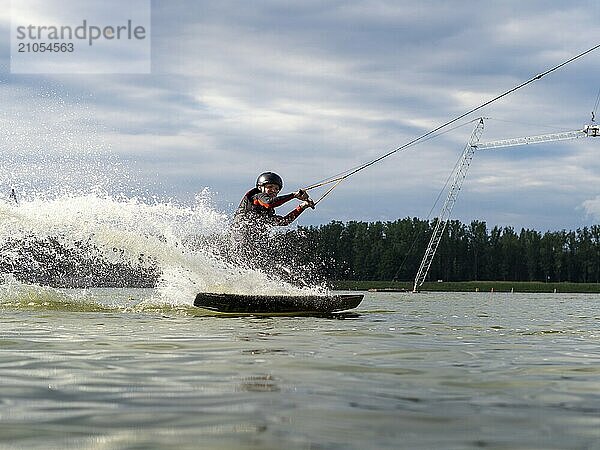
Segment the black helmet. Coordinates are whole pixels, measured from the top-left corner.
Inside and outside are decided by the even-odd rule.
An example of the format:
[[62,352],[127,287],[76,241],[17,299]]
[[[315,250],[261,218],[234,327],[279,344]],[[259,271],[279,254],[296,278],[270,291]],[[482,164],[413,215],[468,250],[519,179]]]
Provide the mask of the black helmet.
[[278,175],[272,172],[266,172],[259,175],[256,182],[256,187],[260,187],[269,184],[275,184],[279,186],[280,190],[283,188],[283,182],[282,178]]

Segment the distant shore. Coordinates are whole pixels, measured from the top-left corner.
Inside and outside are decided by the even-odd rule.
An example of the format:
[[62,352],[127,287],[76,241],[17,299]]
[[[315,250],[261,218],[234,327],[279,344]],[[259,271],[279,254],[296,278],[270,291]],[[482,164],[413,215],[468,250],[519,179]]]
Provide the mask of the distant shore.
[[[600,283],[538,282],[485,281],[469,281],[465,282],[425,282],[419,291],[460,292],[505,292],[550,293],[586,293],[595,294],[600,293]],[[348,280],[344,281],[336,281],[332,283],[335,289],[344,290],[359,290],[366,291],[371,290],[385,292],[393,292],[412,291],[413,282],[373,281],[357,281]]]

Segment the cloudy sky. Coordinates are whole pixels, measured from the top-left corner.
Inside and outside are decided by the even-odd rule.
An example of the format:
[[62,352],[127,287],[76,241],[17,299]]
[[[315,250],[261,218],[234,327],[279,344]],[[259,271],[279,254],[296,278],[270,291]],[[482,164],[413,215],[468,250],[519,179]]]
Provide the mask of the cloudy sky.
[[[217,209],[230,213],[261,171],[272,170],[284,176],[287,191],[303,187],[379,156],[558,63],[600,43],[600,1],[405,1],[401,0],[327,1],[151,1],[151,74],[11,74],[10,1],[0,0],[0,141],[2,146],[0,190],[15,186],[24,196],[46,190],[90,189],[97,185],[115,195],[152,195],[190,203],[206,186]],[[600,88],[600,49],[458,123],[464,126],[397,154],[347,179],[313,211],[302,214],[300,224],[317,224],[337,220],[394,220],[408,216],[427,217],[475,125],[467,122],[481,114],[488,118],[482,141],[578,129],[589,122]],[[600,222],[600,140],[586,139],[477,153],[452,216],[465,222],[477,219],[495,225],[536,228],[542,230],[571,229]]]

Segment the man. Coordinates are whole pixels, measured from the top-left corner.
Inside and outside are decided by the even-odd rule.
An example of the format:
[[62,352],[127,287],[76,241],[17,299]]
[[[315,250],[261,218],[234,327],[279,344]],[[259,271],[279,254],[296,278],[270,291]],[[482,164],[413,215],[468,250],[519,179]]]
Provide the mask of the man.
[[[286,226],[293,222],[303,211],[309,207],[314,207],[314,203],[309,198],[308,194],[302,190],[281,196],[277,196],[283,187],[283,181],[280,176],[272,172],[266,172],[259,175],[256,183],[256,187],[247,192],[242,199],[234,217],[234,223],[245,222],[253,227],[258,226],[262,228],[274,226]],[[293,210],[285,216],[280,216],[275,214],[275,208],[295,198],[304,201]]]
[[[283,187],[283,179],[271,171],[260,174],[256,182],[256,187],[247,192],[242,199],[234,217],[232,228],[232,236],[234,245],[246,256],[254,256],[265,255],[270,228],[274,226],[285,226],[291,223],[305,210],[310,207],[314,209],[314,203],[305,191],[299,190],[293,193],[277,196]],[[295,198],[303,202],[285,216],[276,215],[275,208]]]

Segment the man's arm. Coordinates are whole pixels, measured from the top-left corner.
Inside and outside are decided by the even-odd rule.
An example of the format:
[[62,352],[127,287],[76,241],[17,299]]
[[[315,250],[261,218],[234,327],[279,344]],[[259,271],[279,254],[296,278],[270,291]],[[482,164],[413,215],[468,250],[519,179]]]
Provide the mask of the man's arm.
[[253,196],[253,201],[254,205],[262,206],[262,207],[270,209],[271,208],[275,208],[295,198],[295,193],[288,194],[279,196],[273,198],[268,195],[264,193],[259,193]]
[[310,201],[306,201],[299,205],[293,210],[285,216],[280,216],[276,215],[272,216],[273,224],[279,226],[286,226],[290,224],[306,209],[310,207],[314,208],[314,204]]

